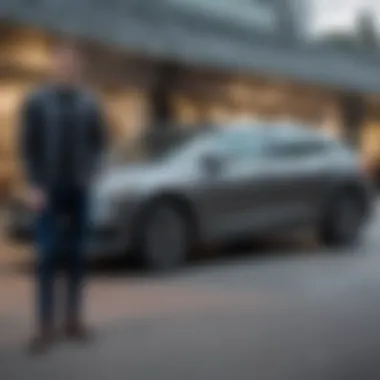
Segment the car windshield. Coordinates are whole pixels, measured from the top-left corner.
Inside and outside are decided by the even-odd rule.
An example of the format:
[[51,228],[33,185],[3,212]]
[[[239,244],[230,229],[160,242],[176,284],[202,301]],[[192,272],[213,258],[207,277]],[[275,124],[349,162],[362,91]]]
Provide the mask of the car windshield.
[[144,162],[158,162],[164,160],[176,152],[178,152],[185,148],[200,135],[204,132],[197,130],[177,130],[151,132],[133,141],[124,141],[120,143],[110,151],[107,157],[107,162],[114,165],[123,165],[131,163]]

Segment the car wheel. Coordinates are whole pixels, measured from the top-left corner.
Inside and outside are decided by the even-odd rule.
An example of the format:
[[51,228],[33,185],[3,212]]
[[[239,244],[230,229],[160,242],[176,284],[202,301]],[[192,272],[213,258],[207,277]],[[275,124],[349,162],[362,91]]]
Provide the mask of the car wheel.
[[139,255],[142,259],[144,266],[155,271],[167,271],[181,266],[185,261],[188,255],[190,248],[190,234],[189,223],[179,210],[168,202],[164,202],[153,206],[146,213],[140,226],[140,232],[138,235],[138,251]]
[[324,244],[332,246],[344,246],[353,244],[359,240],[363,228],[364,218],[364,211],[360,196],[353,192],[347,192],[333,198],[333,199],[329,204],[325,213],[320,230],[320,239]]

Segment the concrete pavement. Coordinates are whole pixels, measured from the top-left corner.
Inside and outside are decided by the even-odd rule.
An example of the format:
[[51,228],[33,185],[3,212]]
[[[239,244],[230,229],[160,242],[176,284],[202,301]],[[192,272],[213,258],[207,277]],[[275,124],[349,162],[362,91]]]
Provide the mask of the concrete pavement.
[[15,250],[11,260],[8,255],[3,256],[0,277],[0,379],[14,380],[35,378],[39,380],[89,379],[179,380],[262,380],[376,380],[380,378],[380,364],[377,358],[380,351],[380,305],[378,301],[380,290],[380,213],[369,229],[364,243],[350,252],[330,252],[305,244],[290,242],[288,246],[269,244],[251,255],[242,255],[199,264],[165,278],[143,278],[126,271],[94,271],[88,287],[87,314],[97,333],[97,338],[93,344],[83,347],[61,343],[48,355],[32,359],[26,356],[23,347],[32,323],[31,304],[33,289],[30,277],[17,266],[26,259],[22,250]]

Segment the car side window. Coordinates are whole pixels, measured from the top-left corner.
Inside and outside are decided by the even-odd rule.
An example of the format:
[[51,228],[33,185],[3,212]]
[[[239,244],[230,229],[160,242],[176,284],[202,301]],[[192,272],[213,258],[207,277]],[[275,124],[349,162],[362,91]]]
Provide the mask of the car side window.
[[323,154],[326,152],[328,152],[331,147],[326,141],[315,139],[305,139],[285,140],[280,139],[273,141],[269,148],[270,154],[275,157],[282,158],[302,158],[311,157]]
[[216,150],[220,156],[231,161],[240,161],[238,162],[253,160],[264,156],[266,139],[262,134],[256,133],[253,131],[246,131],[233,132],[224,134],[219,137],[215,145]]

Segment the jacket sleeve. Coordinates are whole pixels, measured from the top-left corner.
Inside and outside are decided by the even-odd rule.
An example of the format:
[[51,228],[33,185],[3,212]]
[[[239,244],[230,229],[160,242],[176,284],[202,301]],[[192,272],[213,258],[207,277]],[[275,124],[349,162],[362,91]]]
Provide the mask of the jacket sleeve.
[[41,143],[42,139],[41,132],[41,122],[39,108],[38,104],[34,96],[30,96],[23,104],[21,110],[21,129],[20,133],[21,157],[24,166],[27,179],[29,183],[38,186],[42,183],[41,170],[42,172],[41,163],[42,146]]
[[91,145],[93,154],[95,161],[95,166],[97,166],[101,160],[104,154],[107,147],[108,137],[107,125],[103,111],[101,106],[97,101],[93,108],[92,118],[91,137]]

